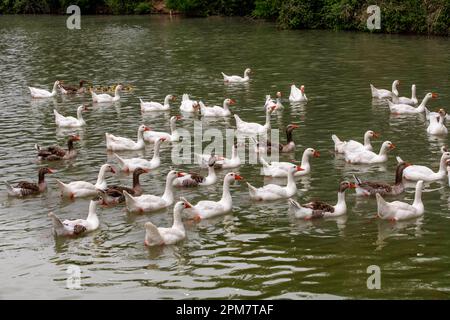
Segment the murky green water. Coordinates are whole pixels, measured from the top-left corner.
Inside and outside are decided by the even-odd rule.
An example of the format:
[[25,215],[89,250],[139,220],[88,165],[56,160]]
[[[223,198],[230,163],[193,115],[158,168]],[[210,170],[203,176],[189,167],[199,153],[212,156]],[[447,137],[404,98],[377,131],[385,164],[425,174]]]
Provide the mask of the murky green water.
[[[163,17],[82,17],[81,30],[66,30],[64,17],[1,17],[0,22],[0,132],[0,171],[3,179],[35,178],[39,165],[35,160],[34,143],[65,143],[65,133],[57,130],[53,121],[53,108],[64,114],[74,114],[79,103],[91,101],[89,96],[62,97],[42,102],[32,102],[26,86],[48,87],[58,78],[72,83],[82,78],[101,84],[128,83],[135,87],[134,93],[125,93],[120,104],[108,107],[93,107],[86,115],[87,127],[77,132],[83,137],[78,158],[69,164],[53,165],[59,171],[55,176],[64,180],[95,180],[99,166],[108,160],[104,142],[104,131],[135,137],[137,124],[143,122],[158,130],[168,130],[168,116],[178,113],[178,102],[170,113],[149,117],[140,115],[138,98],[161,100],[168,92],[180,96],[185,92],[210,104],[220,104],[225,96],[238,101],[234,109],[243,119],[264,122],[262,107],[265,94],[281,91],[288,98],[290,83],[305,84],[310,103],[292,108],[286,100],[284,113],[271,119],[275,128],[294,122],[302,126],[293,134],[298,146],[294,157],[299,160],[305,147],[313,147],[322,152],[321,158],[313,160],[311,176],[299,180],[298,200],[319,199],[335,202],[338,182],[357,172],[360,176],[380,180],[392,180],[396,154],[415,163],[438,167],[439,146],[449,141],[428,138],[423,117],[392,117],[384,105],[372,105],[369,83],[389,89],[392,79],[402,79],[401,94],[409,96],[411,83],[417,84],[419,98],[429,91],[439,92],[439,100],[430,103],[430,108],[449,107],[449,38],[434,38],[317,31],[278,31],[272,24],[221,18],[183,20]],[[446,182],[428,185],[424,194],[426,213],[422,220],[393,224],[374,219],[376,204],[373,199],[357,199],[352,191],[347,194],[349,210],[344,219],[308,222],[298,221],[287,210],[286,201],[263,204],[249,202],[245,184],[233,186],[234,211],[231,215],[198,224],[187,224],[187,240],[179,245],[156,249],[145,249],[143,224],[149,220],[159,225],[171,224],[171,210],[143,216],[127,214],[122,208],[100,209],[101,227],[97,232],[77,239],[62,240],[53,238],[47,213],[52,209],[64,218],[85,217],[89,200],[66,201],[59,198],[54,176],[49,176],[49,193],[26,199],[8,199],[3,186],[0,193],[0,268],[0,298],[176,298],[450,298],[450,191]],[[369,128],[381,132],[383,138],[374,143],[376,150],[384,138],[398,145],[385,166],[360,167],[347,165],[332,153],[331,134],[361,140],[363,132]],[[170,146],[163,149],[163,166],[142,178],[146,193],[160,194],[170,165]],[[253,80],[246,86],[223,86],[219,72],[241,73],[246,66],[253,69]],[[218,198],[222,187],[218,186],[177,193],[195,201],[207,198]],[[72,264],[80,265],[82,274],[82,290],[66,289],[67,267]],[[371,264],[381,267],[381,290],[367,290],[367,270]],[[263,184],[258,166],[243,165],[238,171],[255,185]],[[235,125],[231,119],[229,124],[218,121],[204,126],[224,128]],[[129,177],[120,176],[107,179],[129,184]],[[191,129],[193,118],[182,121],[181,127]],[[408,189],[403,198],[412,201],[414,189]],[[152,148],[148,146],[144,154],[152,155]],[[289,161],[293,154],[282,157]]]

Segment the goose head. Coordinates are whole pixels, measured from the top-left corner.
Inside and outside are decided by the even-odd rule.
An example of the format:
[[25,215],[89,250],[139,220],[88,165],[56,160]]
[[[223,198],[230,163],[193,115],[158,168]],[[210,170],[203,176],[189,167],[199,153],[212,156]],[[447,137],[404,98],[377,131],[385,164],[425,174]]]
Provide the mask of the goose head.
[[296,165],[292,165],[288,170],[289,173],[291,174],[295,174],[295,173],[300,171],[304,171],[304,169],[300,166]]
[[445,161],[450,160],[450,152],[446,152],[442,153],[441,159]]
[[320,157],[320,152],[312,148],[308,148],[304,151],[305,152],[303,153],[309,157],[313,157],[317,158]]
[[282,93],[278,91],[276,94],[277,99],[278,98],[281,98],[282,97]]
[[224,179],[225,182],[230,183],[234,181],[243,180],[243,177],[237,173],[233,172],[231,172],[227,174]]
[[76,135],[70,135],[68,140],[73,142],[78,141],[82,140],[81,139],[80,136]]
[[140,176],[142,174],[149,173],[150,171],[151,170],[144,168],[140,168],[140,167],[136,169],[133,173],[134,176]]
[[46,174],[51,174],[56,172],[56,170],[46,167],[44,167],[39,170],[39,176],[44,176]]
[[286,132],[288,133],[293,131],[295,129],[299,128],[299,125],[295,124],[289,124],[286,128]]
[[339,192],[342,193],[346,191],[348,189],[352,189],[356,188],[356,184],[348,181],[342,181],[339,185]]
[[247,76],[252,72],[250,68],[246,68],[244,72],[244,75]]
[[170,123],[173,124],[174,124],[178,121],[182,119],[183,118],[179,115],[175,115],[177,116],[172,116],[170,119]]
[[139,132],[151,131],[151,129],[145,125],[144,126],[143,124],[139,126],[138,131]]
[[[192,208],[192,206],[186,201],[178,201],[174,206],[174,211],[177,212],[183,212],[184,209]],[[146,224],[147,226],[147,223]]]
[[227,106],[234,105],[236,104],[236,101],[233,99],[228,98],[224,100],[225,104],[229,105]]
[[393,143],[389,141],[385,141],[385,143],[384,141],[381,147],[381,150],[384,150],[386,152],[396,148],[396,147]]
[[176,178],[183,177],[185,174],[182,172],[180,172],[175,170],[171,170],[167,175],[167,180],[172,181],[176,179]]
[[381,135],[377,132],[371,131],[373,130],[369,130],[364,134],[366,135],[370,138],[379,138],[380,136]]
[[303,85],[301,85],[300,89],[303,94],[305,91],[305,86]]

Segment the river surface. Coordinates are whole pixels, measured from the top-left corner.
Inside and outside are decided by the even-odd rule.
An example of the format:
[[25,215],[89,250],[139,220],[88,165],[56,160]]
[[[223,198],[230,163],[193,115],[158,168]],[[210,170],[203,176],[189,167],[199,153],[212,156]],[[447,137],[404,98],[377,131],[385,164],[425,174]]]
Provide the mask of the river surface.
[[[283,155],[282,160],[300,159],[304,148],[313,147],[321,152],[321,157],[312,160],[312,174],[298,180],[298,201],[303,202],[318,199],[334,203],[339,182],[355,173],[366,179],[393,181],[397,155],[414,163],[426,165],[438,170],[441,144],[448,144],[448,138],[434,138],[427,136],[424,116],[401,117],[391,116],[386,104],[372,103],[369,84],[388,89],[394,79],[401,79],[400,94],[409,97],[411,84],[416,83],[419,98],[432,91],[439,93],[439,98],[429,103],[430,109],[450,108],[449,73],[450,47],[448,38],[441,38],[324,31],[279,31],[273,24],[232,18],[184,19],[164,17],[82,17],[80,30],[67,30],[64,16],[0,16],[0,171],[2,180],[36,179],[39,167],[46,165],[36,161],[34,144],[65,144],[67,132],[58,130],[54,124],[53,109],[73,116],[81,103],[90,104],[85,129],[73,131],[82,137],[77,160],[49,165],[59,171],[48,176],[49,192],[22,200],[8,197],[3,185],[0,190],[0,298],[115,299],[168,299],[201,298],[261,299],[276,298],[303,299],[334,299],[361,298],[390,299],[411,298],[448,299],[450,295],[450,189],[447,182],[428,184],[423,195],[426,211],[422,219],[401,223],[389,223],[375,218],[376,204],[375,199],[358,199],[353,191],[347,192],[348,214],[341,219],[306,222],[295,219],[284,200],[263,204],[250,201],[245,182],[232,185],[233,211],[230,215],[199,223],[186,222],[187,239],[177,245],[149,249],[143,245],[145,221],[165,226],[172,224],[172,208],[152,214],[139,215],[126,213],[123,206],[98,210],[101,224],[97,231],[76,239],[61,239],[53,237],[48,212],[52,210],[63,218],[86,217],[89,199],[72,201],[60,199],[55,179],[95,181],[99,167],[107,161],[116,164],[105,151],[104,132],[135,138],[138,124],[145,123],[154,129],[167,131],[169,116],[179,114],[179,98],[170,112],[144,117],[139,111],[139,98],[161,101],[168,92],[180,96],[186,92],[208,104],[220,104],[226,96],[238,101],[232,110],[248,121],[264,122],[263,104],[265,95],[282,91],[284,112],[272,116],[272,128],[281,128],[290,123],[300,124],[294,135],[297,146],[295,154]],[[90,95],[62,96],[42,101],[32,101],[27,86],[50,88],[57,78],[72,84],[83,78],[97,85],[112,85],[120,82],[133,86],[134,91],[123,93],[121,102],[110,106],[92,106]],[[350,166],[334,155],[331,134],[359,140],[367,129],[380,132],[383,137],[373,142],[376,151],[385,139],[397,145],[384,166]],[[169,144],[162,148],[162,166],[141,178],[145,193],[162,194],[166,174],[172,166]],[[175,192],[195,202],[204,199],[219,199],[222,187],[221,182],[214,186]],[[241,74],[246,67],[253,68],[252,80],[248,85],[225,86],[219,73]],[[292,82],[306,85],[307,105],[290,105],[287,99]],[[257,187],[265,181],[259,174],[259,166],[246,164],[239,169],[240,174]],[[374,265],[381,269],[381,289],[369,290],[367,268]],[[69,289],[66,281],[73,266],[80,266],[81,289]],[[229,121],[204,122],[204,128],[234,128],[233,118]],[[130,177],[121,174],[107,178],[109,182],[131,183]],[[409,188],[398,200],[412,201],[415,189]],[[192,131],[193,117],[180,121],[179,126]],[[198,170],[196,164],[178,166],[184,170]],[[145,150],[145,156],[152,156],[150,144]],[[128,157],[137,153],[123,153]]]

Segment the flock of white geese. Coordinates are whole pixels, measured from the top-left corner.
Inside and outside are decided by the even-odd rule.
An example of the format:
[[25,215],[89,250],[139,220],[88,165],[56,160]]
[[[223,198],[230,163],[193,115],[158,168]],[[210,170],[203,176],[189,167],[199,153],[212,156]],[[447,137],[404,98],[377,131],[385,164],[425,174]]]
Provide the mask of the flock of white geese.
[[[208,169],[208,175],[171,170],[167,175],[165,189],[162,195],[144,194],[139,181],[140,175],[161,166],[160,145],[164,143],[176,143],[181,139],[176,126],[177,121],[181,120],[181,116],[171,116],[169,125],[171,132],[157,132],[144,125],[138,127],[136,140],[105,133],[106,147],[114,156],[120,169],[133,174],[133,186],[107,185],[106,175],[117,171],[111,164],[101,165],[96,183],[84,181],[64,182],[56,179],[62,195],[73,200],[82,197],[91,197],[87,219],[60,220],[56,214],[49,213],[56,236],[75,236],[96,230],[100,223],[96,211],[98,205],[110,206],[124,203],[129,212],[150,213],[173,205],[173,225],[167,228],[155,226],[151,221],[145,224],[145,244],[149,246],[177,243],[186,237],[182,214],[197,221],[226,214],[232,211],[231,183],[244,179],[238,172],[229,172],[224,176],[222,197],[216,201],[204,200],[194,204],[182,197],[176,203],[174,187],[201,187],[217,183],[216,169],[235,169],[241,166],[237,143],[233,146],[231,158],[210,154],[196,154],[200,167]],[[336,205],[318,201],[301,204],[292,198],[297,194],[296,177],[309,174],[311,170],[310,159],[321,156],[317,150],[310,148],[304,150],[300,166],[289,162],[271,162],[262,156],[275,148],[280,152],[291,152],[296,149],[291,132],[299,126],[292,123],[286,127],[287,144],[277,144],[266,139],[256,140],[255,135],[264,135],[271,127],[271,113],[284,109],[279,91],[274,99],[267,95],[265,103],[266,122],[262,124],[244,121],[234,113],[237,132],[250,135],[264,176],[288,178],[285,185],[269,184],[258,188],[247,182],[250,199],[257,201],[270,201],[287,199],[290,210],[300,219],[315,219],[341,216],[347,213],[345,195],[346,189],[356,189],[356,195],[376,197],[379,218],[395,221],[416,218],[424,214],[424,205],[421,198],[423,183],[445,179],[450,161],[450,153],[443,147],[439,168],[437,172],[425,166],[411,164],[398,157],[394,183],[363,181],[355,176],[355,182],[343,181],[339,184]],[[412,97],[400,97],[398,90],[399,80],[394,80],[391,90],[378,89],[371,85],[372,98],[387,101],[391,112],[397,114],[425,113],[429,124],[426,131],[432,135],[447,135],[445,121],[448,116],[442,108],[437,112],[430,112],[426,106],[429,100],[437,97],[436,93],[426,93],[420,104],[416,94],[416,86],[412,85]],[[332,134],[335,152],[344,155],[345,161],[355,164],[371,164],[387,162],[389,151],[396,147],[390,140],[383,142],[378,153],[373,151],[371,139],[378,137],[378,133],[369,130],[364,134],[363,141],[344,140]],[[230,117],[232,113],[229,107],[236,102],[231,99],[225,99],[222,106],[206,106],[203,102],[191,100],[188,94],[184,94],[179,109],[183,112],[199,114],[203,117]],[[55,173],[51,168],[40,168],[37,183],[23,181],[13,184],[5,181],[9,196],[20,197],[39,194],[47,189],[45,175]],[[80,140],[79,135],[68,136],[67,149],[59,146],[42,147],[36,144],[38,158],[43,161],[62,161],[75,158],[77,153],[74,143]],[[88,93],[81,80],[79,86],[71,86],[56,80],[51,91],[29,87],[32,98],[49,98],[61,94],[81,94]],[[87,125],[82,115],[88,108],[82,105],[78,107],[76,117],[62,115],[54,110],[55,122],[58,127],[81,127]],[[142,113],[169,111],[176,96],[167,95],[162,103],[139,100]],[[405,180],[416,181],[415,198],[412,204],[399,201],[387,202],[384,197],[403,193]],[[153,158],[149,160],[142,158],[123,158],[117,153],[127,150],[142,150],[147,143],[154,144]],[[121,100],[122,84],[115,87],[114,96],[106,93],[98,94],[90,90],[93,103],[109,103]],[[290,103],[307,103],[305,87],[292,85],[289,99]],[[251,70],[246,68],[243,76],[229,76],[222,73],[224,82],[233,83],[245,83],[249,81]]]

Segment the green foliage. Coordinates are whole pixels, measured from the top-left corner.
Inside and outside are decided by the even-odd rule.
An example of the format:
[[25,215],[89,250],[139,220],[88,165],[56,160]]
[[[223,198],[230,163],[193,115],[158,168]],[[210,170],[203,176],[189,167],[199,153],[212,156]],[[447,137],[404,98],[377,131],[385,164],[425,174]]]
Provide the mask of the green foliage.
[[146,2],[142,2],[138,4],[137,5],[134,10],[134,13],[137,14],[147,14],[151,13],[152,8],[150,4]]
[[258,18],[273,19],[274,19],[278,18],[280,10],[281,5],[283,1],[281,0],[256,0],[255,3],[255,8],[253,12],[253,15]]

